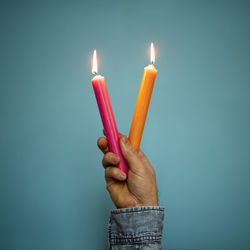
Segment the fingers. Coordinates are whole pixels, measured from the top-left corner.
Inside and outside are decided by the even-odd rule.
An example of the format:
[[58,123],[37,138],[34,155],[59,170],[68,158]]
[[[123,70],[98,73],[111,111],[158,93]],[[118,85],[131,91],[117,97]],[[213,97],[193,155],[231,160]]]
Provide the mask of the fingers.
[[122,152],[124,157],[127,161],[131,169],[139,165],[140,165],[140,160],[138,156],[138,154],[135,150],[131,145],[129,142],[127,137],[122,135],[120,137],[120,144]]
[[109,152],[108,143],[106,138],[104,137],[100,137],[99,139],[98,137],[97,144],[100,149],[104,154],[108,152]]
[[127,177],[125,173],[121,170],[115,167],[107,167],[105,170],[105,178],[107,182],[111,179],[114,179],[120,181],[124,181]]
[[120,157],[117,155],[113,153],[109,152],[105,154],[102,161],[103,167],[106,168],[109,166],[113,166],[117,165],[120,161]]

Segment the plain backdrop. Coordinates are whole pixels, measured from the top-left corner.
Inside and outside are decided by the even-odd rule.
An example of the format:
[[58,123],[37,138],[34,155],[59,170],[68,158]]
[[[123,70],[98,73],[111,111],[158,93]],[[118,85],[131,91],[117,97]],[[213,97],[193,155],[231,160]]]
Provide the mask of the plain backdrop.
[[102,135],[102,127],[91,83],[91,57],[93,50],[97,49],[99,60],[99,72],[105,76],[118,127],[122,133],[128,135],[144,66],[150,64],[149,49],[151,41],[155,42],[157,75],[141,146],[156,170],[160,204],[166,208],[163,247],[169,249],[250,249],[250,183],[250,41],[250,1],[150,1],[146,0],[102,1],[42,1],[10,1],[0,2],[0,232],[0,250],[67,250],[102,249],[107,248],[107,225],[109,213],[114,207],[105,188],[104,173],[101,163],[102,156],[96,145],[97,138]]

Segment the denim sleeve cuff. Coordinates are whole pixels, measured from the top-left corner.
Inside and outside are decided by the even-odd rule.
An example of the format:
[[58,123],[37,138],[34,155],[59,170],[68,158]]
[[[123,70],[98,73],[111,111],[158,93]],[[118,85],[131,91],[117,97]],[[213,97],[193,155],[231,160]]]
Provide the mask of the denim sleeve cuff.
[[164,212],[164,207],[154,206],[149,206],[145,207],[139,207],[120,209],[112,210],[111,213],[108,226],[109,240],[110,246],[118,245],[135,244],[148,244],[161,243],[163,226]]

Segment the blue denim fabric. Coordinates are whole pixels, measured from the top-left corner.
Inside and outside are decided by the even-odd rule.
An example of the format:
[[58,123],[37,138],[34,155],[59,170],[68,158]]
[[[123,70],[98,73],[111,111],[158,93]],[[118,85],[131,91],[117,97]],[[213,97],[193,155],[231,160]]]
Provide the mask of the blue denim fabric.
[[149,206],[147,207],[140,207],[120,209],[112,210],[111,213],[108,225],[109,243],[109,249],[116,250],[141,249],[146,250],[157,250],[162,249],[161,241],[162,237],[163,226],[164,212],[164,208],[157,206]]

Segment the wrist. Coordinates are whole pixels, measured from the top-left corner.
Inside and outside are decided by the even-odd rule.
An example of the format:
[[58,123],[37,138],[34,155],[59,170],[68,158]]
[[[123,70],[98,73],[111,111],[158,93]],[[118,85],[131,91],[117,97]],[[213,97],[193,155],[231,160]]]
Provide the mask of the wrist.
[[145,199],[141,200],[137,198],[135,199],[136,203],[134,207],[145,207],[150,206],[148,207],[153,206],[158,206],[158,199],[157,195],[156,197],[152,196],[154,197],[150,197],[149,199],[143,198]]
[[158,206],[158,198],[157,196],[153,197],[155,196],[151,197],[149,198],[151,199],[145,199],[142,201],[138,200],[137,205],[136,207],[151,206]]
[[157,201],[153,201],[151,202],[146,202],[137,204],[136,207],[147,207],[150,206],[148,207],[153,206],[158,206],[158,202]]

